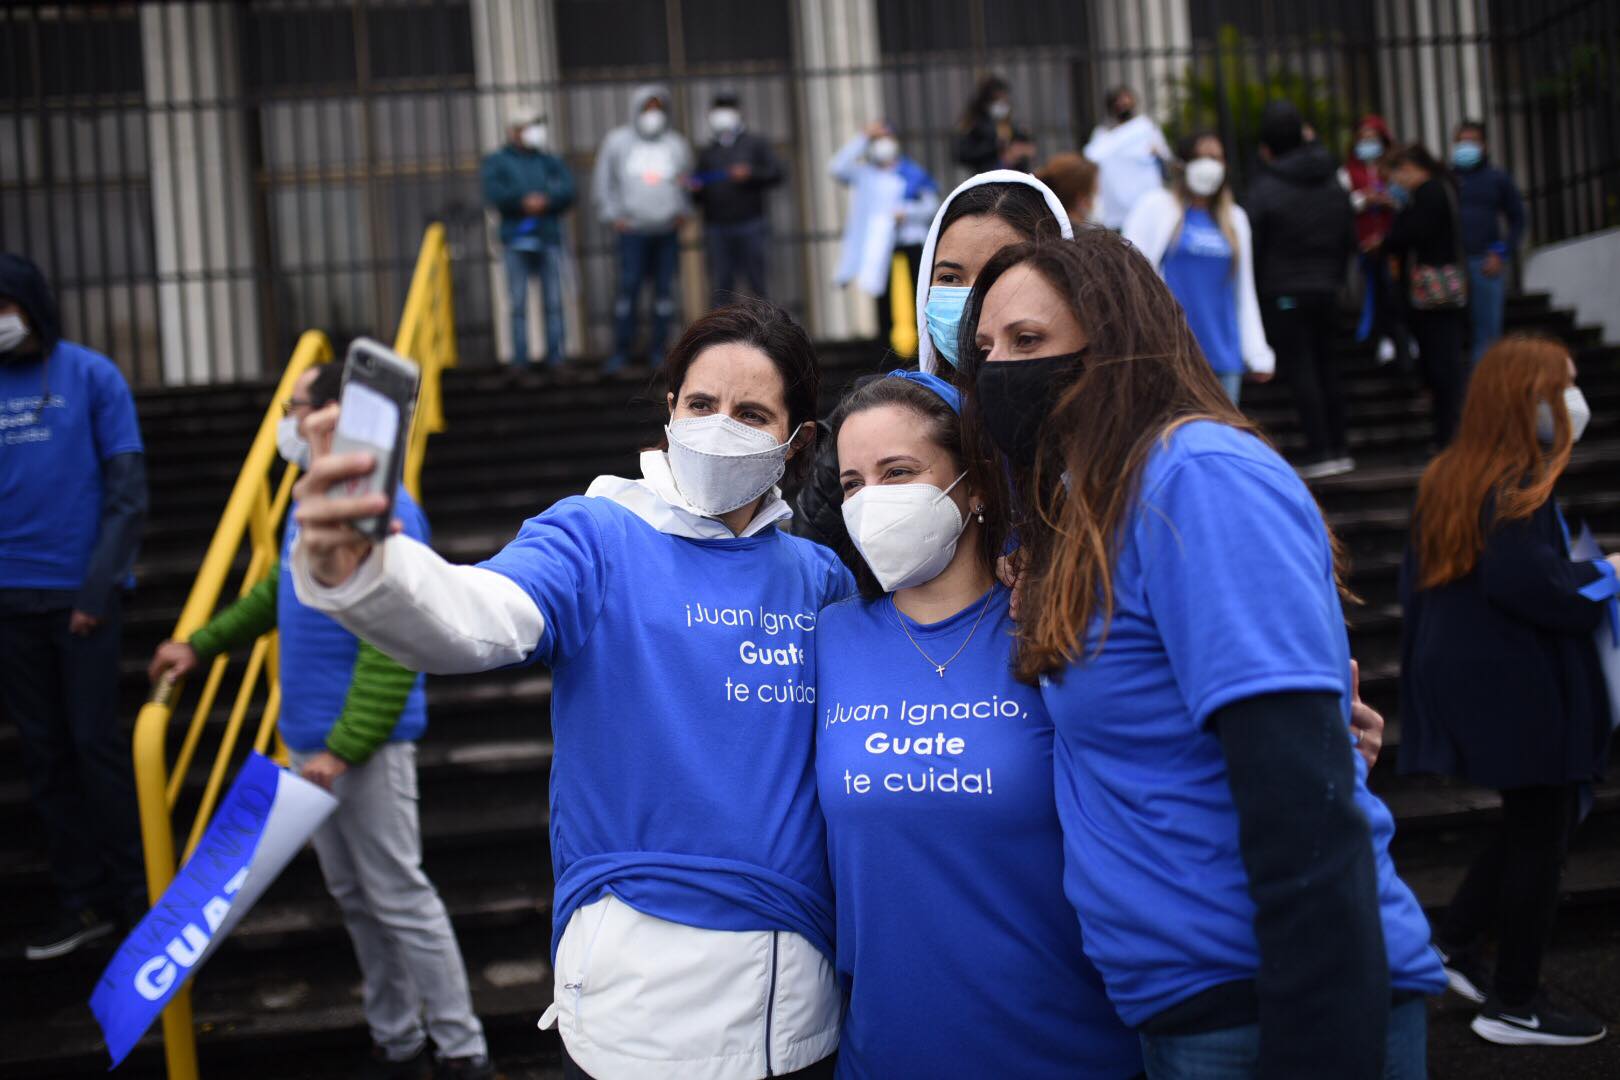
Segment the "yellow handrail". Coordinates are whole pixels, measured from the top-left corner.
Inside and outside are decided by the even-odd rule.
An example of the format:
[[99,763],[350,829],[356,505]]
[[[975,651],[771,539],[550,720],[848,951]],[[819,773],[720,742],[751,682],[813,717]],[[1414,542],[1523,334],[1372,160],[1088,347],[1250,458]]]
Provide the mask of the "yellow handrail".
[[[301,336],[257,431],[171,637],[185,641],[214,614],[244,543],[251,554],[238,593],[245,595],[265,577],[278,558],[277,537],[291,499],[297,468],[287,467],[275,477],[277,422],[298,378],[313,365],[333,359],[326,334],[310,330]],[[176,807],[226,678],[229,657],[214,658],[170,770],[166,752],[170,726],[183,687],[168,680],[158,686],[138,715],[133,742],[133,757],[149,896],[154,903],[173,881],[178,865],[175,855]],[[396,336],[395,350],[422,366],[422,384],[407,446],[403,480],[413,497],[420,499],[420,474],[429,434],[444,430],[440,373],[456,363],[450,256],[443,225],[435,223],[426,230]],[[276,634],[271,632],[254,643],[215,750],[198,765],[207,769],[207,779],[189,827],[181,861],[192,852],[211,818],[263,680],[263,701],[252,745],[261,752],[268,752],[281,702]],[[162,1017],[169,1080],[198,1080],[198,1066],[189,987],[174,996]]]

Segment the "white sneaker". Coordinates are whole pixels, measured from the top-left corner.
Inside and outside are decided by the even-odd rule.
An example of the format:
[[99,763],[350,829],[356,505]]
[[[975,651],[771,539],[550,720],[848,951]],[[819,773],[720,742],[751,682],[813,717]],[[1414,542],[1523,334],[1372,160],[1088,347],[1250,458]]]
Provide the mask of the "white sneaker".
[[1347,455],[1328,460],[1326,464],[1329,470],[1323,476],[1335,476],[1347,474],[1354,471],[1356,465],[1354,459]]
[[1379,340],[1376,355],[1377,363],[1382,366],[1391,363],[1396,359],[1397,353],[1395,345],[1392,339],[1386,337]]
[[1296,473],[1304,480],[1311,480],[1320,479],[1339,474],[1334,471],[1335,463],[1332,459],[1325,459],[1295,466]]

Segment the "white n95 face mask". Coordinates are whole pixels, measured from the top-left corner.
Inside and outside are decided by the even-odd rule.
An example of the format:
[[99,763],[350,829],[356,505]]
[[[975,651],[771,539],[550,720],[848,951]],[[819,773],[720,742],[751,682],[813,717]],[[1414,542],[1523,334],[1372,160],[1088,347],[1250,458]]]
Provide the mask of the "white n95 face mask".
[[276,434],[278,451],[283,460],[302,469],[307,469],[310,463],[311,449],[309,444],[297,431],[298,419],[290,416],[281,419],[278,423]]
[[538,152],[546,149],[549,142],[549,132],[546,124],[536,123],[525,127],[520,134],[521,141],[526,148]]
[[1212,158],[1200,157],[1188,162],[1185,167],[1185,177],[1188,189],[1196,196],[1207,197],[1219,190],[1225,178],[1225,169],[1222,163]]
[[23,343],[29,335],[28,329],[21,315],[14,313],[0,316],[0,353],[7,353],[13,351]]
[[638,114],[635,121],[635,125],[639,133],[646,138],[655,138],[663,134],[668,125],[668,116],[662,109],[649,109]]
[[[1563,402],[1569,416],[1573,441],[1579,443],[1590,421],[1591,409],[1579,387],[1571,386],[1564,391]],[[1536,434],[1539,441],[1550,446],[1555,440],[1554,416],[1548,402],[1538,402],[1536,420]]]
[[965,471],[944,490],[925,482],[866,486],[842,504],[842,514],[850,538],[885,592],[892,592],[928,582],[939,575],[951,561],[967,522],[949,494],[965,475]]
[[740,508],[766,493],[783,475],[791,439],[778,445],[772,436],[721,413],[709,416],[674,420],[666,426],[670,467],[678,490],[689,503],[707,515],[718,516]]

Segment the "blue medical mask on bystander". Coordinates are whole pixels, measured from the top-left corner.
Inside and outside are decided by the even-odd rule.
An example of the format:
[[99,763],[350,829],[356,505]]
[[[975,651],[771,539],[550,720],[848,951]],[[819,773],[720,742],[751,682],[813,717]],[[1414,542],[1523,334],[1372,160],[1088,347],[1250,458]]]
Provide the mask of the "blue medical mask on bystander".
[[1407,188],[1397,182],[1391,181],[1388,186],[1388,193],[1397,208],[1403,208],[1410,202],[1410,193]]
[[958,365],[958,346],[960,323],[972,287],[939,285],[930,287],[924,314],[929,333],[938,352],[954,366]]
[[1452,164],[1457,168],[1466,170],[1477,167],[1483,159],[1483,149],[1480,144],[1469,141],[1462,141],[1455,143],[1452,152]]
[[1363,162],[1371,162],[1376,160],[1384,153],[1384,144],[1379,139],[1362,139],[1355,144],[1354,152],[1357,159]]

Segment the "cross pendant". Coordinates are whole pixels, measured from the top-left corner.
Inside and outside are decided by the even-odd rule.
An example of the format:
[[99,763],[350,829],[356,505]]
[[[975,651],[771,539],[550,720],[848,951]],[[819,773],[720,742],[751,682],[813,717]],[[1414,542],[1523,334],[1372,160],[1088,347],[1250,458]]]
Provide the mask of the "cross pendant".
[[936,672],[939,677],[943,678],[945,673],[946,669],[944,665],[936,665]]

